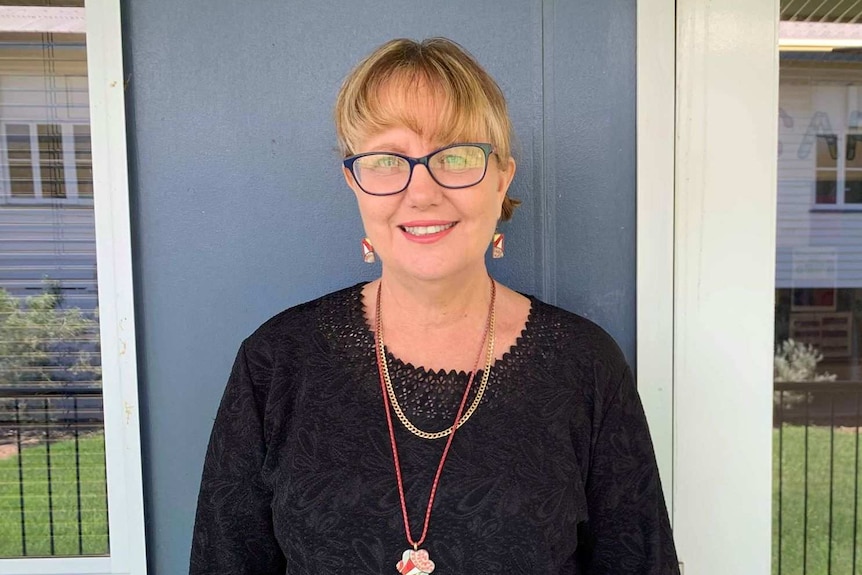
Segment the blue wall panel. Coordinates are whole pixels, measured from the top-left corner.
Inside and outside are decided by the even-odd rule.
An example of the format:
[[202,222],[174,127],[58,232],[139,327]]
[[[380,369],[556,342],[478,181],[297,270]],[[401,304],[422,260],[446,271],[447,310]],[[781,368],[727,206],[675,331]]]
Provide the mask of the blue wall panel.
[[512,193],[524,201],[513,222],[505,225],[507,258],[489,263],[492,273],[504,283],[587,315],[609,329],[632,359],[634,347],[635,49],[635,2],[489,0],[451,3],[389,2],[319,3],[273,0],[240,3],[221,0],[126,2],[124,7],[135,266],[138,314],[145,477],[151,574],[175,574],[186,568],[200,469],[212,420],[237,346],[257,325],[281,309],[375,275],[377,268],[361,262],[362,229],[353,196],[342,180],[330,112],[342,78],[360,57],[391,37],[447,36],[468,47],[497,79],[508,98],[518,138],[518,172]]
[[553,197],[555,272],[556,305],[581,313],[608,329],[620,344],[630,361],[634,361],[636,262],[636,119],[635,2],[557,2],[545,13],[546,91],[554,96],[546,104],[546,157],[552,173],[545,191]]

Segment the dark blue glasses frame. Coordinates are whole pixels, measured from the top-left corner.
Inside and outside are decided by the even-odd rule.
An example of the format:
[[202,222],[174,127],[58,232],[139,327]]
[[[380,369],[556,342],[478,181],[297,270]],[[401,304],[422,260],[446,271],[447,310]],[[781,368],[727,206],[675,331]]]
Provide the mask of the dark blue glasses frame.
[[[413,172],[416,165],[424,165],[435,182],[446,189],[461,189],[474,186],[483,180],[487,172],[488,163],[490,154],[494,152],[493,146],[488,143],[455,143],[433,151],[425,156],[416,158],[393,152],[384,152],[380,151],[363,153],[351,156],[343,160],[343,166],[349,170],[354,180],[363,192],[376,196],[386,196],[393,195],[403,192],[409,185],[412,179]],[[440,182],[429,165],[429,159],[439,153],[451,148],[469,146],[481,149],[485,156],[485,163],[482,176],[472,183],[464,185],[452,186]],[[405,185],[397,191],[382,193],[376,193],[370,192],[364,188],[354,169],[354,165],[357,160],[364,157],[382,154],[397,157],[407,161],[409,166],[409,174]]]

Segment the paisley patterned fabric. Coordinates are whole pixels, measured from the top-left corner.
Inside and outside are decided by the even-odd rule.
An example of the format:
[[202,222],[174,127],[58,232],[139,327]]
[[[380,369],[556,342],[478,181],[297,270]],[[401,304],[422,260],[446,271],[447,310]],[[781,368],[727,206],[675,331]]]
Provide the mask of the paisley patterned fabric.
[[[647,425],[631,374],[618,347],[604,331],[585,319],[532,298],[531,315],[518,341],[492,368],[485,397],[475,414],[456,434],[438,488],[425,547],[436,565],[435,575],[494,574],[678,574],[677,561]],[[215,421],[205,463],[193,538],[191,575],[394,574],[406,542],[373,346],[358,285],[284,311],[263,325],[241,345]],[[450,425],[468,377],[465,372],[433,372],[404,363],[389,355],[394,386],[408,417],[421,428],[435,432]],[[446,440],[427,441],[414,436],[395,421],[412,533],[419,537],[433,476]]]

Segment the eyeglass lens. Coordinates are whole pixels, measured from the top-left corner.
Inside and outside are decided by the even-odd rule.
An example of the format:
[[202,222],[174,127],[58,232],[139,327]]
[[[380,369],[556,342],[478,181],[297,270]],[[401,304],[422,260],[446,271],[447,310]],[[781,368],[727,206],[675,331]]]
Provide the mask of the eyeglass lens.
[[[444,187],[459,188],[475,185],[483,179],[485,171],[486,155],[483,149],[477,146],[464,145],[446,148],[437,152],[428,158],[428,169],[435,180]],[[369,194],[389,194],[403,190],[408,184],[411,174],[410,164],[404,157],[383,153],[374,153],[357,158],[353,165],[353,171],[360,186]]]

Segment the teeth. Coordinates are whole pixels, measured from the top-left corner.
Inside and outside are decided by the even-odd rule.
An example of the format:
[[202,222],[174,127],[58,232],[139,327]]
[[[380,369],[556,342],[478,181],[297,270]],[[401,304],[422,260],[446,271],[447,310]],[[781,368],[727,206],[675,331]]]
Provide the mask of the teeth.
[[403,226],[403,229],[408,233],[412,235],[421,236],[433,234],[441,232],[454,226],[454,222],[449,224],[429,226]]

